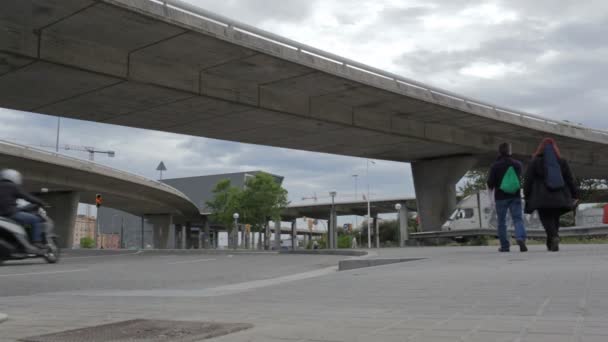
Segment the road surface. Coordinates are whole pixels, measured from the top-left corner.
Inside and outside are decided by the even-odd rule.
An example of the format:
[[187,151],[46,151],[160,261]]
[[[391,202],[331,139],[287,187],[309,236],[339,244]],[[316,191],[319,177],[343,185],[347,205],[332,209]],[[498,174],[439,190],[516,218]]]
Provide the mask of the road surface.
[[415,248],[382,250],[378,257],[404,257],[425,259],[377,267],[337,272],[334,265],[343,257],[299,255],[222,255],[138,254],[95,257],[68,256],[60,265],[19,265],[0,268],[0,311],[9,314],[9,320],[0,325],[0,342],[6,342],[29,336],[139,318],[252,324],[253,328],[214,339],[209,341],[422,341],[427,342],[450,341],[480,342],[495,341],[524,342],[547,341],[606,342],[608,336],[608,245],[564,245],[559,253],[548,253],[540,246],[531,246],[529,253],[497,253],[494,247]]

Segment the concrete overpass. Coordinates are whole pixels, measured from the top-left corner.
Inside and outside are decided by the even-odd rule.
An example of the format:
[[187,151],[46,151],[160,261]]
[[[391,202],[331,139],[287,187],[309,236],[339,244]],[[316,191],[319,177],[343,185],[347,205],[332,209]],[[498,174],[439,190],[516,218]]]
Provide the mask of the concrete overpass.
[[511,141],[517,156],[527,160],[542,137],[552,136],[558,139],[565,157],[569,159],[576,174],[585,177],[605,177],[608,166],[608,132],[544,118],[478,101],[360,64],[231,20],[175,0],[5,0],[0,15],[0,106],[21,110],[93,121],[264,145],[411,163],[423,230],[437,230],[455,207],[455,184],[472,166],[486,165],[494,158],[496,145],[503,141]]
[[[144,217],[154,225],[155,244],[161,248],[166,241],[170,225],[197,221],[200,217],[199,210],[191,200],[179,191],[163,183],[87,161],[7,142],[0,141],[0,164],[2,168],[15,168],[23,173],[26,190],[35,193],[51,205],[48,213],[55,222],[61,246],[72,246],[72,232],[79,202],[93,204],[97,193],[103,194],[104,205]],[[41,193],[42,188],[48,189],[48,193]]]
[[[329,233],[329,242],[330,248],[337,248],[337,228],[337,216],[344,215],[351,215],[366,216],[368,212],[368,205],[367,201],[349,201],[324,202],[314,203],[300,203],[292,204],[283,210],[281,217],[286,220],[293,220],[304,217],[327,220],[329,224],[328,230],[334,234]],[[375,235],[375,244],[379,249],[379,227],[378,214],[398,213],[399,225],[400,241],[400,245],[403,246],[405,240],[407,240],[408,226],[408,211],[417,211],[416,202],[416,198],[409,196],[394,197],[374,199],[370,201],[370,214],[373,223],[371,225],[373,231],[371,235]],[[395,207],[398,203],[402,206],[398,212]]]

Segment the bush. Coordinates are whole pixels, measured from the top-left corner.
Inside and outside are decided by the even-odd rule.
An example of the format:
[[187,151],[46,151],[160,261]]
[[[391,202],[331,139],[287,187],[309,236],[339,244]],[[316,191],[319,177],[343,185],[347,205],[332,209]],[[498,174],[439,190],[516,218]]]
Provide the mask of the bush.
[[320,249],[324,249],[327,248],[328,244],[328,240],[327,234],[324,234],[320,239],[316,240],[318,244],[318,248]]
[[338,237],[338,241],[337,247],[340,248],[351,248],[352,241],[352,237],[348,235],[342,235]]
[[82,237],[80,241],[80,247],[83,248],[90,249],[95,247],[95,240],[89,237]]

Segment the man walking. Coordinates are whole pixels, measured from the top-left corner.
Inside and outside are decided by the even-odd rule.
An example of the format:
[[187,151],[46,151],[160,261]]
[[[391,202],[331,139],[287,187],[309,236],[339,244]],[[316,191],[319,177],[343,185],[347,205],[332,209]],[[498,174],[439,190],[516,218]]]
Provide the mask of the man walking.
[[499,145],[499,156],[492,166],[489,173],[487,184],[488,188],[493,191],[496,204],[496,208],[498,225],[498,235],[500,242],[499,252],[510,252],[510,240],[508,235],[506,222],[507,212],[510,212],[515,229],[516,240],[521,252],[527,252],[526,239],[526,232],[523,219],[523,212],[521,194],[521,186],[522,164],[521,162],[512,158],[511,145],[508,143],[503,143]]

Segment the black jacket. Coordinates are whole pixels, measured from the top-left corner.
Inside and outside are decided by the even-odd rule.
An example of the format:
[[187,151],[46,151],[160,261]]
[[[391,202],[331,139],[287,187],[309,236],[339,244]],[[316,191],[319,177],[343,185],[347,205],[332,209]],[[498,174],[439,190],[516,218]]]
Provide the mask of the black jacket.
[[0,216],[10,217],[17,212],[17,199],[23,199],[31,203],[37,204],[41,206],[45,206],[44,202],[22,190],[19,186],[9,181],[0,181]]
[[518,191],[514,194],[506,193],[500,190],[500,185],[504,176],[511,165],[514,169],[519,179],[521,180],[522,172],[522,164],[521,162],[510,157],[499,157],[497,161],[493,164],[491,168],[488,176],[487,185],[489,189],[494,190],[495,195],[495,200],[503,200],[517,198],[521,198],[521,191]]
[[551,191],[545,184],[546,173],[544,163],[543,155],[533,158],[525,174],[524,189],[524,194],[526,202],[526,213],[531,213],[538,209],[562,209],[564,213],[573,210],[573,201],[579,197],[579,191],[575,183],[575,180],[567,162],[563,159],[559,159],[560,166],[565,185],[562,189]]

